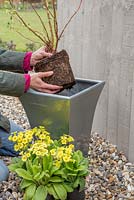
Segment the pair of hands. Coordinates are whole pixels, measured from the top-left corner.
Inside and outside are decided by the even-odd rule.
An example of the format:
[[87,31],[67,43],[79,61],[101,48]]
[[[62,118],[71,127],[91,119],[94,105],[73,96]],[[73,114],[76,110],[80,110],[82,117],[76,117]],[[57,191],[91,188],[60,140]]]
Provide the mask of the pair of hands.
[[[50,72],[41,72],[35,73],[29,76],[31,76],[30,84],[30,88],[32,88],[41,92],[44,92],[52,94],[55,93],[59,92],[62,88],[62,86],[60,86],[48,84],[43,81],[42,80],[43,77],[48,77],[53,75],[53,71],[48,71]],[[49,57],[53,55],[52,54],[47,52],[46,53],[45,47],[43,47],[34,52],[32,54],[30,62],[30,65],[34,67],[37,62],[38,62],[45,57]]]

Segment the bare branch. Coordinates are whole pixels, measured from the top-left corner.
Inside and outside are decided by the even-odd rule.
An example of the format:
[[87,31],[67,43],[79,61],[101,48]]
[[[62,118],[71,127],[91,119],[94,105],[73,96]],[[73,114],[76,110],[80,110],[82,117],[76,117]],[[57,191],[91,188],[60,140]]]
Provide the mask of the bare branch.
[[76,15],[80,8],[82,4],[83,0],[80,0],[80,3],[77,9],[74,13],[70,18],[68,21],[65,25],[63,29],[59,35],[56,46],[56,48],[57,50],[58,42],[62,36],[65,30],[75,15]]
[[32,4],[32,3],[29,4],[33,7],[32,8],[38,17],[45,31],[47,38],[48,41],[50,41],[48,32],[47,31],[46,27],[42,19]]
[[[15,9],[14,13],[19,19],[25,27],[29,30],[35,35],[45,44],[45,39],[44,38],[40,36],[41,35],[36,32],[38,31],[36,31],[29,26],[18,13]],[[14,10],[14,7],[11,1],[12,0],[9,0],[11,6]]]
[[[46,9],[47,19],[47,20],[49,28],[47,30],[47,27],[43,21],[43,20],[31,2],[31,5],[33,9],[33,10],[37,16],[40,21],[41,24],[44,30],[43,33],[39,31],[36,30],[28,24],[27,20],[24,20],[19,13],[15,8],[15,7],[12,0],[9,0],[11,7],[13,11],[14,17],[18,17],[17,18],[24,26],[25,27],[31,32],[44,43],[44,44],[47,48],[49,52],[50,51],[52,52],[57,50],[59,40],[60,40],[65,30],[75,15],[76,15],[80,8],[82,4],[83,0],[80,0],[79,6],[78,7],[71,17],[69,19],[63,28],[60,34],[58,34],[58,26],[56,9],[55,4],[55,0],[51,0],[52,9],[52,13],[48,5],[48,0],[43,0],[44,6],[45,11]],[[27,39],[23,34],[18,31],[19,34]]]
[[28,38],[20,32],[16,30],[15,31],[24,38],[32,42],[40,44],[42,43],[35,41],[30,38]]
[[38,33],[36,33],[38,32],[34,30],[27,24],[26,24],[22,17],[16,12],[17,13],[15,13],[20,20],[27,29],[28,27],[28,31],[29,30],[38,37],[41,41],[45,43],[44,37],[43,39]]
[[53,13],[54,17],[53,19],[54,27],[54,31],[56,39],[56,44],[58,40],[58,25],[56,11],[55,4],[55,0],[52,0]]
[[51,21],[49,10],[47,3],[47,2],[48,1],[44,0],[44,3],[47,13],[48,22],[51,35],[51,42],[52,44],[50,45],[54,46],[54,39],[53,30],[52,26]]
[[[47,10],[52,18],[54,18],[54,16],[48,7],[47,5]],[[44,0],[44,2],[45,4],[45,0]],[[46,6],[45,7],[46,9]]]

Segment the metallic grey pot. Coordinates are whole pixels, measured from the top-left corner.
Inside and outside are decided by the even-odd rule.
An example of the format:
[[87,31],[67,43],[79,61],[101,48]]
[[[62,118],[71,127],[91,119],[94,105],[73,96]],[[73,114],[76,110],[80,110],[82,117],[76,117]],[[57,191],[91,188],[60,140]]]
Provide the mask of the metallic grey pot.
[[19,98],[25,110],[31,126],[32,128],[36,126],[42,125],[46,127],[46,128],[51,134],[54,139],[65,133],[72,135],[75,139],[76,144],[77,148],[82,150],[85,156],[87,155],[88,149],[89,135],[91,131],[94,113],[99,96],[102,90],[104,85],[104,81],[99,81],[83,79],[76,79],[76,85],[74,85],[72,89],[66,89],[57,94],[52,94],[42,93],[35,91],[31,89],[26,93]]

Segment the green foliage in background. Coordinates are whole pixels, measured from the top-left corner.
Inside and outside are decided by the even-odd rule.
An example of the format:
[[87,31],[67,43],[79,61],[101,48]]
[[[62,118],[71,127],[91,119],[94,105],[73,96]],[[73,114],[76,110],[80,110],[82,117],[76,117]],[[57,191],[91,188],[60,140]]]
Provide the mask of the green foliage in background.
[[[36,49],[42,45],[38,39],[30,32],[23,26],[20,24],[19,24],[18,20],[11,21],[10,17],[11,17],[6,10],[7,9],[0,9],[0,22],[1,26],[0,33],[0,39],[5,42],[9,42],[12,40],[16,45],[16,50],[19,51],[26,51],[27,48],[26,44],[29,44],[34,43],[34,48]],[[40,23],[37,18],[37,17],[34,12],[30,10],[25,10],[27,11],[20,11],[20,14],[28,21],[30,25],[34,27],[38,30],[39,30],[42,28]],[[46,19],[46,14],[43,9],[38,9],[39,14],[41,15],[45,22],[47,18]],[[16,32],[18,29],[22,34],[26,35],[27,38],[31,38],[32,41],[26,39],[20,35]]]

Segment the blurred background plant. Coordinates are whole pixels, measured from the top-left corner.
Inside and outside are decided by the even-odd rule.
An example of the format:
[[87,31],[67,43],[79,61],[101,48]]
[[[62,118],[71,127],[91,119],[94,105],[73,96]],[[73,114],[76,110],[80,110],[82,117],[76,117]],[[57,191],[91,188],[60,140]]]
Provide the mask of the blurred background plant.
[[[6,23],[6,27],[14,32],[18,33],[21,37],[22,38],[36,44],[36,43],[41,46],[44,45],[48,50],[52,52],[57,50],[58,44],[58,43],[64,32],[67,27],[75,15],[76,15],[80,8],[83,0],[80,0],[78,6],[74,12],[70,17],[69,19],[65,20],[65,24],[60,32],[58,31],[57,10],[57,1],[55,0],[36,0],[38,1],[32,0],[23,1],[11,0],[6,0],[8,1],[4,1],[3,8],[6,12],[9,18],[8,17],[8,22]],[[9,39],[13,40],[15,39],[10,36],[11,38]],[[22,44],[24,50],[24,41]]]
[[[15,45],[16,43],[16,47],[15,50],[17,51],[21,51],[32,50],[36,49],[41,46],[41,44],[39,40],[33,35],[23,26],[22,26],[18,20],[11,18],[13,17],[9,14],[9,10],[10,6],[9,1],[1,0],[0,1],[0,18],[1,28],[0,37],[2,41],[0,43],[2,48],[4,48],[8,49],[6,43],[8,43],[12,40]],[[36,20],[37,22],[37,17],[30,4],[29,1],[25,1],[15,0],[13,1],[12,1],[14,5],[16,10],[20,13],[21,13],[22,17],[27,20],[28,24],[29,24],[35,28],[35,29],[40,30],[41,28],[41,24],[39,23],[35,23]],[[43,8],[43,2],[39,0],[32,0],[34,1],[30,1],[38,11],[39,15],[43,18],[44,22],[45,24],[47,20],[46,15]],[[52,7],[50,1],[48,1],[48,5],[50,9]],[[55,7],[57,7],[57,1],[55,0]],[[20,31],[21,35],[16,32],[19,30]],[[22,34],[23,35],[24,35],[28,37],[23,37]],[[30,41],[29,39],[30,37]]]
[[[41,16],[36,7],[36,3],[33,2],[33,0],[29,0],[28,2],[36,16],[36,18],[35,22],[39,22],[41,26],[40,29],[37,29],[28,22],[28,19],[24,18],[18,10],[13,0],[7,0],[10,6],[8,10],[11,17],[11,21],[17,19],[20,24],[30,32],[37,38],[38,38],[42,45],[44,45],[49,52],[56,52],[57,50],[58,44],[65,30],[75,15],[76,15],[80,8],[82,4],[83,0],[80,0],[79,4],[75,11],[67,21],[63,27],[59,32],[58,27],[57,12],[57,8],[55,2],[55,0],[44,0],[40,2],[44,3],[42,5],[43,10],[44,8],[44,13],[46,13],[46,22],[44,22],[44,17]],[[23,37],[28,39],[32,41],[31,38],[27,38],[26,34],[24,34],[18,29],[17,31],[15,28],[15,31]]]

